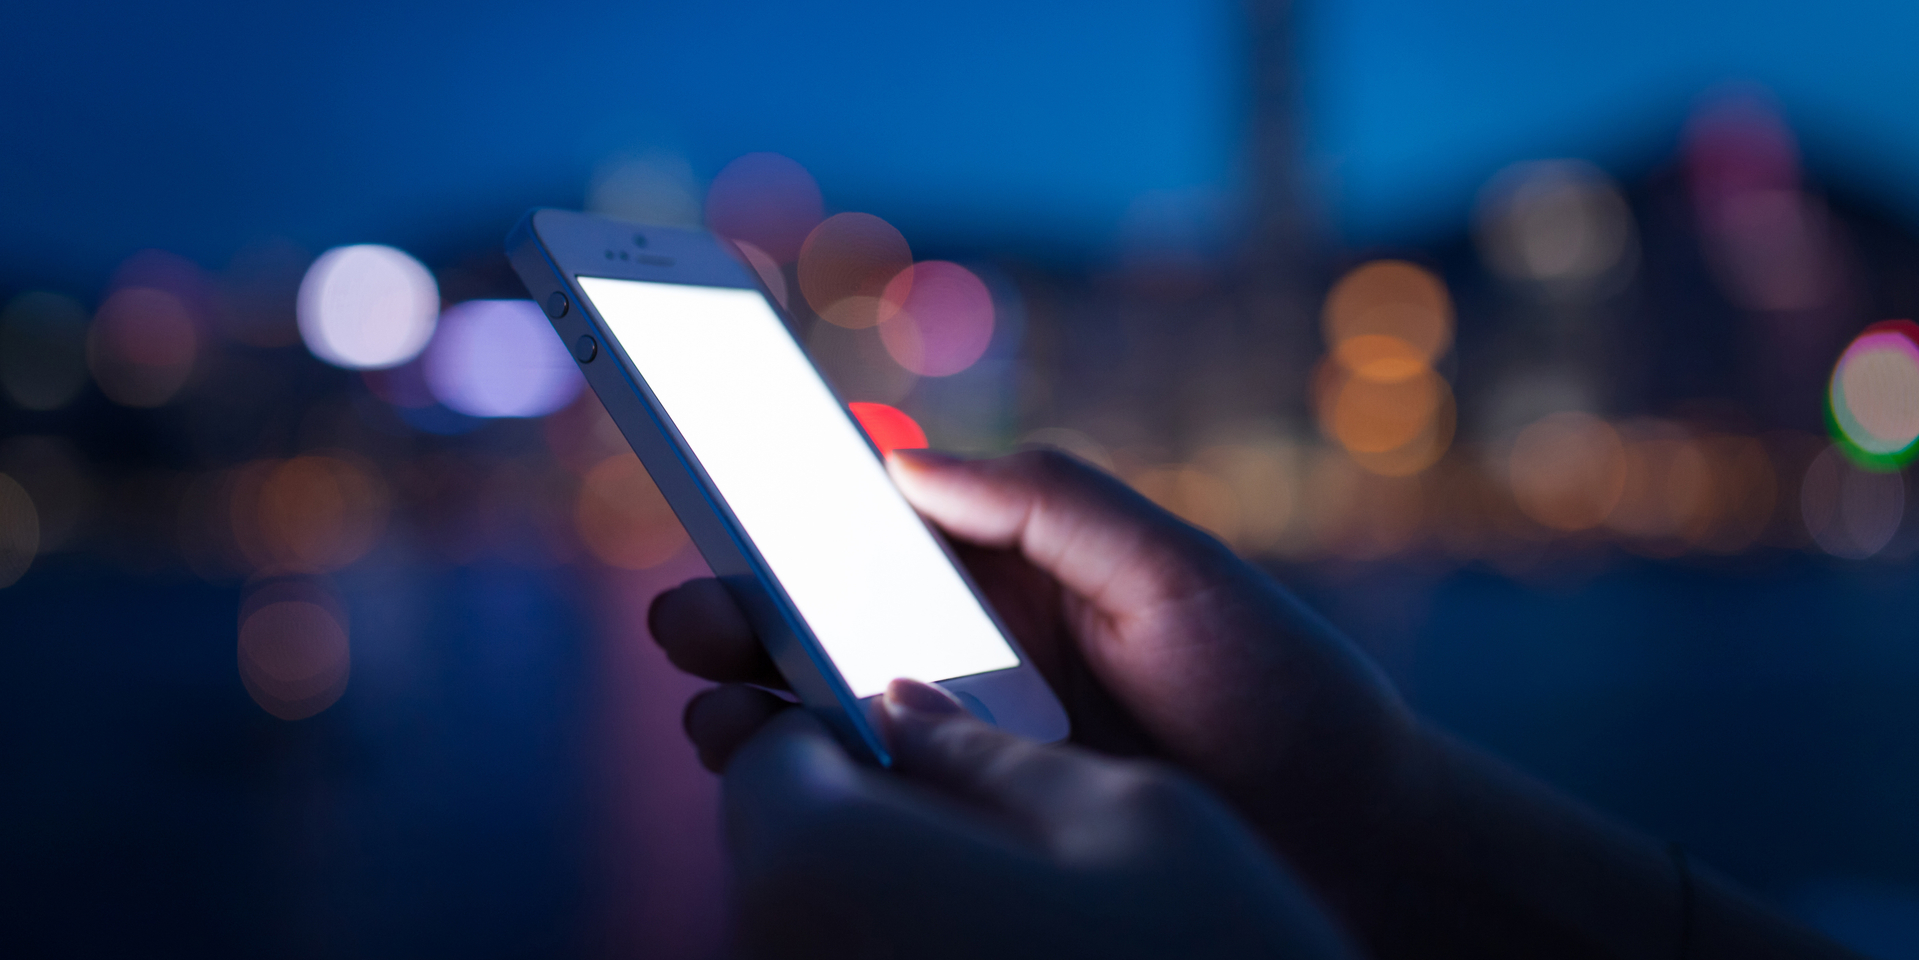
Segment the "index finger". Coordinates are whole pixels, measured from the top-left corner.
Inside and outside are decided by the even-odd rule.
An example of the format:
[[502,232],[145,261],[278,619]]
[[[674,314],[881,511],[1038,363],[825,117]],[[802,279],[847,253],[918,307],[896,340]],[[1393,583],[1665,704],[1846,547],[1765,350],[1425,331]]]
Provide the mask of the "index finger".
[[959,460],[922,451],[902,450],[889,455],[888,466],[901,491],[916,509],[953,537],[980,545],[1014,549],[1106,616],[1121,619],[1194,592],[1226,575],[1240,573],[1238,559],[1220,542],[1161,509],[1116,479],[1059,452],[1034,450],[988,460]]
[[719,580],[708,577],[690,580],[657,596],[651,605],[648,620],[651,634],[675,666],[698,677],[723,683],[746,683],[783,689],[786,684],[737,603]]

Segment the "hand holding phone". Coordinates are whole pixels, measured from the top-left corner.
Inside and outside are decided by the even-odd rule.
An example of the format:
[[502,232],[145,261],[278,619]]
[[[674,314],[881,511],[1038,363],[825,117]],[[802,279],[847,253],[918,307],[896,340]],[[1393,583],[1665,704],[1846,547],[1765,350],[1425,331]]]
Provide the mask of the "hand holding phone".
[[752,271],[724,243],[703,232],[646,227],[556,210],[528,214],[507,242],[513,265],[573,351],[591,385],[716,574],[735,598],[791,689],[838,733],[855,754],[886,765],[890,758],[869,711],[888,681],[901,676],[943,685],[981,718],[1038,740],[1059,740],[1067,734],[1067,715],[942,543],[893,486],[875,449],[802,351]]
[[1350,956],[1332,926],[1265,846],[1211,794],[1163,763],[1117,759],[1067,745],[1038,744],[980,723],[934,690],[902,680],[886,692],[883,723],[902,778],[853,764],[812,717],[791,709],[767,724],[736,756],[724,780],[724,801],[734,867],[736,948],[752,957],[890,956],[924,958],[1196,958],[1265,956],[1323,960]]

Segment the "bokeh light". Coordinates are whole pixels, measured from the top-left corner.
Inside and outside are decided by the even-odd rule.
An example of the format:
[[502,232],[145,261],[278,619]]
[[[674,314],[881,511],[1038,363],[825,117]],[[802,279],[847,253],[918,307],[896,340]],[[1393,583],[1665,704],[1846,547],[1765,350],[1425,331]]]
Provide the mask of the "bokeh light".
[[282,720],[298,720],[315,715],[333,705],[345,691],[352,663],[345,608],[326,588],[312,581],[292,579],[269,581],[252,589],[242,604],[239,617],[238,664],[242,683],[257,705]]
[[1733,554],[1743,551],[1758,541],[1771,525],[1779,495],[1777,475],[1765,445],[1756,438],[1732,435],[1704,437],[1698,445],[1706,459],[1712,479],[1706,514],[1694,539],[1702,549],[1718,554]]
[[1919,326],[1906,319],[1874,324],[1852,341],[1835,365],[1828,389],[1828,409],[1835,436],[1863,465],[1877,469],[1892,469],[1911,461],[1919,449]]
[[898,449],[925,449],[928,445],[928,439],[923,429],[906,413],[888,405],[868,402],[852,402],[847,405],[857,421],[882,456]]
[[1355,492],[1357,508],[1347,514],[1348,522],[1341,538],[1329,545],[1337,555],[1356,560],[1378,560],[1409,552],[1415,548],[1423,535],[1427,511],[1423,480],[1412,476],[1383,476],[1369,471],[1360,476]]
[[1653,552],[1676,553],[1698,534],[1704,523],[1709,520],[1713,496],[1712,467],[1703,449],[1680,426],[1649,420],[1624,427],[1624,468],[1619,500],[1607,516],[1607,526],[1622,535],[1641,541],[1655,541]]
[[283,461],[255,461],[237,474],[231,493],[230,512],[234,540],[255,569],[281,572],[324,573],[342,568],[369,553],[384,533],[391,504],[391,491],[372,467],[345,456],[309,455]]
[[1630,209],[1612,180],[1591,164],[1574,159],[1519,163],[1496,176],[1482,193],[1478,218],[1478,240],[1485,259],[1493,269],[1510,278],[1543,282],[1575,283],[1599,279],[1623,264],[1633,246],[1635,233]]
[[1300,453],[1296,443],[1270,436],[1205,447],[1194,457],[1195,464],[1224,482],[1232,494],[1237,515],[1235,528],[1228,542],[1243,554],[1254,555],[1269,552],[1282,545],[1295,519],[1299,496]]
[[1825,204],[1801,190],[1799,152],[1795,136],[1772,103],[1747,91],[1707,101],[1688,123],[1685,148],[1686,172],[1706,250],[1724,289],[1739,306],[1762,311],[1812,310],[1830,301],[1839,285]]
[[0,472],[0,589],[17,582],[30,567],[39,549],[40,539],[39,516],[32,499],[24,488],[10,476]]
[[53,410],[65,406],[77,396],[87,383],[86,342],[87,312],[73,299],[46,292],[27,292],[13,298],[0,313],[0,387],[17,405],[30,410]]
[[101,305],[87,334],[87,365],[100,388],[113,402],[132,407],[159,407],[174,398],[192,375],[202,336],[186,305],[171,292],[147,287],[130,287],[117,290]]
[[1302,536],[1289,552],[1301,556],[1333,553],[1348,536],[1356,517],[1363,509],[1359,494],[1366,475],[1339,447],[1319,446],[1307,457],[1302,476],[1302,500],[1311,506],[1302,513]]
[[1599,418],[1584,413],[1564,412],[1547,416],[1522,430],[1514,441],[1508,462],[1508,478],[1515,501],[1526,515],[1547,528],[1564,531],[1593,529],[1606,521],[1624,493],[1627,466],[1625,448],[1616,430]]
[[713,180],[706,195],[705,220],[711,232],[731,240],[748,242],[782,265],[796,260],[808,235],[825,215],[820,189],[811,174],[800,164],[782,155],[762,152],[745,154],[726,165]]
[[1241,509],[1237,496],[1226,482],[1209,471],[1193,464],[1173,464],[1146,469],[1129,478],[1133,487],[1166,510],[1230,543],[1238,540],[1241,534]]
[[595,169],[587,191],[587,209],[592,212],[639,223],[679,227],[697,227],[701,221],[699,190],[690,164],[683,156],[663,151],[652,151],[637,155],[617,156],[602,163]]
[[1355,371],[1335,360],[1320,364],[1313,377],[1313,399],[1322,433],[1345,449],[1357,465],[1374,474],[1403,477],[1421,471],[1439,459],[1450,446],[1455,424],[1454,403],[1448,383],[1414,354],[1403,351],[1388,359],[1365,362]]
[[[904,273],[912,266],[911,249],[899,231],[878,217],[862,213],[840,213],[820,223],[806,238],[798,258],[798,284],[807,303],[819,316],[837,325],[853,328],[869,327],[889,318],[910,293],[911,275]],[[896,277],[908,276],[903,287],[890,286]],[[889,300],[881,299],[890,292],[896,295]]]
[[1905,514],[1906,491],[1903,475],[1862,469],[1836,447],[1828,447],[1809,464],[1800,487],[1801,513],[1808,533],[1822,550],[1835,556],[1852,559],[1865,559],[1881,552],[1898,532]]
[[1411,549],[1421,535],[1425,509],[1421,481],[1413,477],[1388,477],[1364,469],[1343,451],[1336,447],[1320,449],[1309,461],[1304,472],[1302,501],[1312,506],[1301,513],[1304,537],[1287,551],[1298,555],[1326,555],[1355,560],[1375,560]]
[[880,335],[891,357],[903,367],[925,376],[949,376],[963,371],[980,359],[991,345],[995,323],[995,309],[991,292],[980,278],[960,265],[943,261],[927,261],[901,271],[884,287]]
[[601,562],[617,568],[636,570],[656,567],[675,557],[689,541],[667,502],[635,455],[628,452],[608,457],[586,473],[575,503],[574,516],[576,531],[589,552]]
[[630,446],[595,394],[585,391],[576,402],[542,420],[542,431],[548,451],[564,470],[582,476],[610,457],[618,454],[630,452]]
[[438,286],[430,272],[409,254],[388,246],[365,244],[330,249],[309,267],[299,287],[297,309],[299,332],[308,349],[323,361],[349,369],[374,369],[395,366],[416,357],[432,338],[440,306]]
[[1430,363],[1444,353],[1451,343],[1453,314],[1451,300],[1442,281],[1426,269],[1405,261],[1383,260],[1366,263],[1345,274],[1328,295],[1321,318],[1326,342],[1337,356],[1341,344],[1355,337],[1369,336],[1392,338],[1402,342],[1412,355]]
[[1385,477],[1405,477],[1420,473],[1435,464],[1446,454],[1454,438],[1456,426],[1455,401],[1445,380],[1434,375],[1433,383],[1437,396],[1437,402],[1417,433],[1406,443],[1384,450],[1347,449],[1348,456],[1366,472]]
[[450,409],[475,417],[540,417],[569,405],[584,387],[584,380],[570,354],[538,306],[527,300],[472,300],[450,307],[440,319],[438,330],[421,361],[425,379],[435,396]]
[[1420,367],[1413,376],[1391,381],[1380,381],[1361,376],[1336,377],[1328,399],[1322,405],[1322,420],[1330,435],[1349,451],[1365,453],[1382,453],[1405,445],[1416,439],[1432,420],[1440,405],[1445,388],[1444,381],[1428,369]]
[[1402,260],[1369,261],[1348,272],[1329,293],[1322,312],[1322,326],[1331,357],[1316,368],[1312,381],[1312,397],[1322,433],[1346,450],[1354,464],[1375,475],[1397,477],[1414,475],[1438,461],[1451,444],[1456,419],[1450,387],[1431,364],[1451,346],[1453,306],[1443,283],[1428,270]]

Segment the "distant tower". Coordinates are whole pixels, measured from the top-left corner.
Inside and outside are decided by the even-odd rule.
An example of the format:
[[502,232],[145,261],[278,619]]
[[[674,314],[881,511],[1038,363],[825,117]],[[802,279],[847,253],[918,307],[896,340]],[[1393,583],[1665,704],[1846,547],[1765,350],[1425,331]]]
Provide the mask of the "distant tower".
[[1248,93],[1244,153],[1247,214],[1233,283],[1241,348],[1239,380],[1250,408],[1242,415],[1304,417],[1307,374],[1317,353],[1315,300],[1325,253],[1314,202],[1304,176],[1297,43],[1297,0],[1242,0]]

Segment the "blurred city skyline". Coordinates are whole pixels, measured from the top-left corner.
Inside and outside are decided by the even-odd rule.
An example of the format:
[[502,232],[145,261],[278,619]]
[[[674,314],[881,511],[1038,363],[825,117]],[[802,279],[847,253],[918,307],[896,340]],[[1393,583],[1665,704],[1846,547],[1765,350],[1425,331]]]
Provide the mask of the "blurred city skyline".
[[[697,188],[735,156],[764,149],[795,157],[819,178],[830,209],[876,212],[934,250],[1079,264],[1109,259],[1142,230],[1223,234],[1245,190],[1250,71],[1241,4],[1178,4],[916,7],[851,4],[801,11],[766,4],[736,11],[580,3],[542,8],[538,34],[507,13],[351,3],[298,13],[223,3],[140,13],[97,3],[14,11],[18,36],[35,36],[0,64],[0,108],[24,135],[0,161],[0,195],[16,228],[0,239],[0,286],[58,284],[88,293],[131,252],[158,246],[216,268],[243,247],[279,236],[316,251],[348,242],[393,242],[433,262],[470,254],[530,205],[585,206],[598,170],[629,157],[669,158]],[[1419,241],[1462,229],[1480,187],[1514,161],[1581,156],[1630,181],[1670,156],[1699,98],[1741,83],[1767,91],[1800,136],[1815,179],[1919,217],[1919,189],[1899,173],[1919,160],[1919,125],[1903,112],[1916,83],[1901,72],[1896,39],[1919,25],[1919,12],[1852,2],[1814,14],[1783,3],[1658,5],[1645,0],[1581,7],[1484,2],[1429,8],[1402,0],[1257,5],[1293,12],[1305,191],[1323,224],[1351,244]]]
[[[1919,271],[1919,122],[1897,45],[1919,25],[1919,9],[1764,4],[1299,2],[713,8],[342,3],[298,11],[218,1],[182,10],[86,4],[8,12],[17,47],[0,65],[0,114],[17,134],[0,162],[0,492],[0,621],[26,662],[1,698],[25,760],[0,850],[41,877],[13,907],[31,943],[206,942],[208,955],[614,954],[716,956],[724,919],[714,780],[698,769],[676,719],[696,681],[673,671],[645,634],[650,597],[706,570],[673,514],[501,254],[501,236],[532,205],[581,208],[641,223],[706,226],[735,243],[826,378],[876,441],[983,455],[1048,444],[1098,464],[1268,569],[1354,638],[1434,721],[1716,865],[1834,934],[1905,957],[1919,944],[1919,646],[1919,486]],[[103,905],[145,924],[95,925]]]

